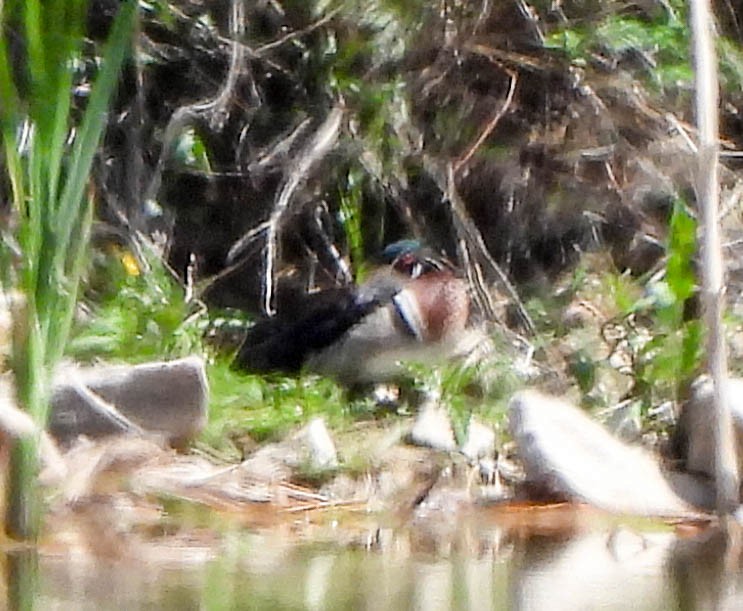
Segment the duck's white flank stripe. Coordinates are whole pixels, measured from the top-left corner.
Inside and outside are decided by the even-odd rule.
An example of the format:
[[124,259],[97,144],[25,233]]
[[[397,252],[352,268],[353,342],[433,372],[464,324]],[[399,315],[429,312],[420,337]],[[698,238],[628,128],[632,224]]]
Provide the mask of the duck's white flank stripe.
[[424,341],[425,330],[423,317],[416,299],[414,293],[408,290],[403,290],[393,296],[392,301],[399,316],[400,316],[407,328],[418,341]]

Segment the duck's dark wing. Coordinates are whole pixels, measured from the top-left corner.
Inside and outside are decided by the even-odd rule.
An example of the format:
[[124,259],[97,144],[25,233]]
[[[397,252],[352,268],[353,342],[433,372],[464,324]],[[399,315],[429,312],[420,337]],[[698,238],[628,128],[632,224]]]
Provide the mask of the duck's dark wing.
[[259,373],[277,371],[291,373],[299,371],[310,353],[322,350],[333,344],[379,304],[374,298],[362,299],[351,289],[334,289],[308,295],[303,315],[289,318],[281,315],[260,321],[250,328],[235,358],[234,367],[246,371]]

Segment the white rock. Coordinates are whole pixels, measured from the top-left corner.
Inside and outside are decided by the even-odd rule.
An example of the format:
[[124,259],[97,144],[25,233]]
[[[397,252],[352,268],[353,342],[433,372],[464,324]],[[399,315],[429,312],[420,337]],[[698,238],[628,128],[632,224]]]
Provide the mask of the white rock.
[[410,441],[414,444],[444,451],[452,451],[456,449],[456,444],[450,418],[447,410],[433,398],[424,402],[420,409],[410,434]]
[[460,450],[469,460],[474,462],[480,458],[493,456],[495,452],[496,435],[493,429],[481,423],[472,415],[469,424],[466,439]]
[[323,418],[317,417],[308,423],[305,429],[306,441],[311,465],[316,468],[323,469],[334,468],[338,466],[337,452],[336,447],[330,435]]

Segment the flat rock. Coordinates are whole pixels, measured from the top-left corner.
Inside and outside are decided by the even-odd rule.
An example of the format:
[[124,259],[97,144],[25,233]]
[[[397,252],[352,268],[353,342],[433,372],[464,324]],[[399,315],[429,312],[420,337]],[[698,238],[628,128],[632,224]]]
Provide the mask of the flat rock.
[[519,450],[526,474],[527,482],[556,495],[588,503],[610,512],[647,516],[670,517],[699,517],[699,507],[708,506],[712,501],[709,497],[710,489],[692,478],[684,476],[669,478],[653,455],[641,449],[621,442],[581,410],[561,400],[543,395],[535,391],[523,391],[514,396],[509,405],[509,427]]
[[56,373],[54,381],[49,426],[50,433],[60,442],[67,443],[82,435],[92,438],[125,433],[162,435],[170,444],[179,445],[194,437],[203,429],[207,420],[208,388],[203,359],[193,356],[183,359],[134,365],[87,367],[65,366]]

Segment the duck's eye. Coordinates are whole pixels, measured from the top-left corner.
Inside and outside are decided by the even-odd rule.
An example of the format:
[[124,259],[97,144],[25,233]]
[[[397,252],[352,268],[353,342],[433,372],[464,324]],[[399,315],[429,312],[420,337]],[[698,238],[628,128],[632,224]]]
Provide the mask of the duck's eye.
[[410,253],[405,253],[397,258],[393,264],[393,267],[397,270],[415,277],[416,272],[421,273],[417,269],[420,265],[416,257]]

